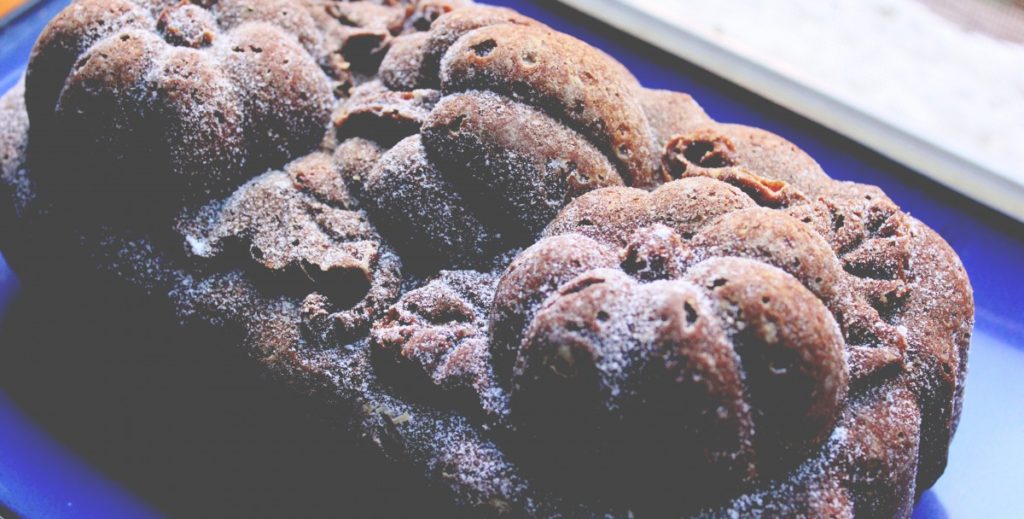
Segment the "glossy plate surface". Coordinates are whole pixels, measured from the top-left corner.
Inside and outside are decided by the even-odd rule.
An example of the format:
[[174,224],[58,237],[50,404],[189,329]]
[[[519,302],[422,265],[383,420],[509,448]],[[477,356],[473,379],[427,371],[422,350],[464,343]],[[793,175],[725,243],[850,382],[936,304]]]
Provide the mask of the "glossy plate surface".
[[[914,513],[915,518],[976,517],[1007,517],[1019,506],[1019,490],[1024,487],[1024,312],[1024,227],[850,141],[687,63],[569,9],[543,0],[490,0],[516,9],[599,47],[627,65],[645,86],[690,92],[714,119],[761,127],[784,136],[808,152],[835,178],[880,185],[899,205],[938,231],[960,255],[974,284],[978,322],[972,344],[965,406],[946,472],[933,489],[925,494]],[[144,497],[127,489],[138,487],[137,482],[111,478],[54,438],[31,417],[34,410],[27,403],[11,399],[0,379],[0,516],[4,510],[26,517],[151,517],[162,513]],[[44,25],[66,2],[54,1],[40,3],[0,30],[0,91],[5,91],[21,77],[32,43]],[[17,280],[0,257],[0,320],[19,289]],[[175,498],[187,503],[191,496],[187,492]],[[147,473],[133,474],[133,478],[146,479]]]

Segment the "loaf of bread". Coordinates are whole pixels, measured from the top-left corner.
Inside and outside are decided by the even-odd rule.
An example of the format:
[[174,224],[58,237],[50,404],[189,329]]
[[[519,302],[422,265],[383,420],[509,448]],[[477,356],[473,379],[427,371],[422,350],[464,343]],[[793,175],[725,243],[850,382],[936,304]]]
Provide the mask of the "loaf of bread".
[[908,517],[916,498],[941,475],[960,411],[974,311],[970,284],[958,257],[936,233],[904,212],[876,187],[833,180],[800,148],[764,130],[714,121],[687,94],[644,88],[626,68],[595,47],[507,9],[458,0],[305,1],[301,0],[77,0],[50,22],[34,49],[23,85],[6,94],[0,107],[0,244],[16,268],[31,275],[36,257],[81,258],[101,274],[166,302],[175,320],[237,331],[235,342],[275,377],[342,414],[354,441],[365,441],[422,473],[422,481],[471,515],[526,517]]

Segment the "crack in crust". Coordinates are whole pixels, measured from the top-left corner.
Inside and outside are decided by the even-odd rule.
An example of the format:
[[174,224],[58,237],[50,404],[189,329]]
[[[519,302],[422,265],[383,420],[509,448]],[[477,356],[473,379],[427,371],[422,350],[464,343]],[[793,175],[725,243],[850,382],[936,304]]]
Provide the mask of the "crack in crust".
[[210,228],[199,236],[189,236],[187,240],[194,255],[211,260],[230,254],[230,249],[237,249],[236,255],[247,255],[259,268],[263,286],[294,294],[305,294],[301,309],[305,330],[316,337],[315,344],[326,345],[353,340],[366,333],[370,325],[398,295],[401,281],[400,262],[362,212],[354,209],[354,204],[344,185],[338,181],[330,156],[319,152],[294,161],[282,171],[273,171],[260,176],[239,188],[218,211]]
[[[312,3],[296,0],[78,0],[51,22],[33,52],[22,103],[19,91],[4,97],[2,183],[5,250],[29,246],[34,229],[73,228],[100,268],[155,294],[170,294],[179,318],[241,328],[243,348],[297,389],[356,409],[348,418],[360,437],[419,468],[462,506],[483,515],[582,516],[676,512],[689,516],[769,515],[906,516],[916,496],[940,476],[959,413],[973,313],[970,285],[957,256],[933,231],[906,215],[877,188],[831,180],[809,156],[782,138],[758,129],[714,122],[688,94],[643,88],[623,66],[600,51],[512,11],[453,0]],[[99,196],[107,187],[136,189],[179,215],[171,225],[135,202],[106,219],[103,205],[65,199],[70,184]],[[54,142],[89,150],[92,174],[75,178],[69,165],[44,152]]]

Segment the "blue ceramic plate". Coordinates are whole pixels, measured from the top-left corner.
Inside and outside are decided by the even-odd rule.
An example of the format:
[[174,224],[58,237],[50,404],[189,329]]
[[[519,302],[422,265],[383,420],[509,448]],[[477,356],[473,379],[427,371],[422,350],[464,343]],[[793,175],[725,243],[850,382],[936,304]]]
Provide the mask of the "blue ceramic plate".
[[[926,493],[915,511],[914,518],[974,517],[1004,517],[1016,515],[1020,489],[1024,487],[1024,321],[1024,273],[1024,227],[944,188],[839,136],[669,55],[563,7],[541,0],[490,0],[508,6],[598,46],[627,65],[646,86],[690,92],[716,120],[759,126],[784,136],[811,154],[835,178],[879,185],[905,209],[938,231],[960,255],[974,284],[978,320],[972,345],[965,406],[946,472],[933,489]],[[32,409],[21,409],[8,397],[0,380],[0,507],[25,517],[155,517],[161,513],[127,490],[127,482],[111,480],[57,441],[26,416]],[[66,2],[43,2],[20,14],[18,19],[0,29],[0,91],[5,91],[20,78],[32,43],[43,26]],[[0,319],[17,291],[17,280],[0,258]]]

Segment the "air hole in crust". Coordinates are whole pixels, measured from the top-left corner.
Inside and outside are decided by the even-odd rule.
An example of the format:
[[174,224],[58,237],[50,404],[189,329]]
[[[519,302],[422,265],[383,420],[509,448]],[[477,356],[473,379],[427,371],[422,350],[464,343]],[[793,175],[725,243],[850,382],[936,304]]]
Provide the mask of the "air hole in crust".
[[450,134],[457,134],[461,131],[461,127],[466,118],[466,115],[460,115],[455,117],[448,126],[448,130]]
[[728,162],[725,156],[724,150],[719,149],[713,141],[694,141],[688,145],[684,151],[684,157],[690,162],[694,164],[709,168],[718,168],[726,166]]
[[337,308],[347,309],[353,307],[367,295],[370,289],[370,281],[362,270],[355,268],[332,268],[325,271],[312,264],[303,265],[303,270],[313,283],[317,290],[326,295]]
[[496,40],[491,39],[487,39],[471,47],[476,55],[480,57],[485,57],[489,55],[497,46]]
[[684,303],[684,309],[686,316],[686,320],[688,328],[692,326],[697,322],[698,315],[694,307],[688,301]]
[[711,130],[699,130],[690,134],[674,136],[666,145],[662,158],[663,167],[670,177],[677,179],[685,175],[690,165],[702,168],[719,168],[736,165],[733,156],[736,148],[729,138]]

